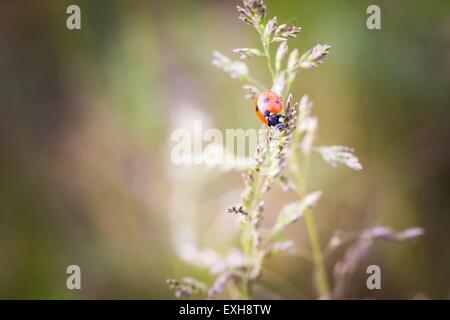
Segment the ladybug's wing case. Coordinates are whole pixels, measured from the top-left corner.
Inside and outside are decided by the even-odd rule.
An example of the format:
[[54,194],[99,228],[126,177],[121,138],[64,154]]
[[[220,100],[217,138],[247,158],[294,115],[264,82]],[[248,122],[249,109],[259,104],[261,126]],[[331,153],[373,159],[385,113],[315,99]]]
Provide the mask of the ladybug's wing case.
[[267,125],[268,123],[267,118],[265,117],[263,113],[259,107],[258,102],[258,97],[255,101],[255,102],[254,106],[256,114],[261,121],[265,124]]
[[274,92],[270,91],[263,91],[256,99],[254,105],[255,111],[258,117],[264,124],[268,125],[269,123],[267,117],[271,114],[277,114],[282,111],[283,103],[282,99],[279,95]]

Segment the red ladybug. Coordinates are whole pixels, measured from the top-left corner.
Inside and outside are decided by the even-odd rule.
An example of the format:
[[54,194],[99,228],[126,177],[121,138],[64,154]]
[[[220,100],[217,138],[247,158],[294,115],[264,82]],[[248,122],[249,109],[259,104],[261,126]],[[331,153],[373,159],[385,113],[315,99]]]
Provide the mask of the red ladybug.
[[259,119],[265,124],[271,127],[275,127],[280,130],[283,126],[284,117],[280,114],[282,110],[283,106],[283,100],[279,95],[272,91],[264,91],[256,98],[254,106],[255,111]]

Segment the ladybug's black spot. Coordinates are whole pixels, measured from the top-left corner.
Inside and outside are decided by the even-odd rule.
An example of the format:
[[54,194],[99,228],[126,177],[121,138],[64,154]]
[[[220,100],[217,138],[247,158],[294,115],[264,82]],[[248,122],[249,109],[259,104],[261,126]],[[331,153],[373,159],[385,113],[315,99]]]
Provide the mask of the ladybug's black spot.
[[258,111],[259,109],[257,104],[255,107],[255,111]]
[[264,116],[267,117],[270,115],[270,110],[265,110],[264,112]]
[[262,101],[265,103],[268,103],[270,100],[270,98],[266,98]]

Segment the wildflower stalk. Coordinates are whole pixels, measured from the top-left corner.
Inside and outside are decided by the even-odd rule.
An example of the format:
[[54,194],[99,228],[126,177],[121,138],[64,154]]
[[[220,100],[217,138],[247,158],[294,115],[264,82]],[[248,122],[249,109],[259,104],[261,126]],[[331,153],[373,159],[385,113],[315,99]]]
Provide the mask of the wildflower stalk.
[[[241,215],[242,230],[240,235],[245,258],[245,269],[241,275],[241,282],[238,287],[240,291],[240,297],[245,299],[251,297],[251,285],[259,275],[262,264],[272,246],[275,247],[276,241],[284,227],[296,220],[304,213],[311,246],[315,278],[314,282],[320,296],[329,296],[330,291],[317,229],[314,217],[310,207],[313,203],[300,206],[296,212],[280,214],[279,223],[273,227],[272,232],[268,238],[262,239],[259,228],[262,209],[262,197],[274,180],[279,178],[286,161],[285,155],[293,142],[300,139],[299,134],[295,129],[297,122],[296,107],[292,103],[292,97],[289,93],[290,88],[298,72],[301,62],[297,49],[292,50],[287,63],[282,62],[288,54],[287,39],[295,37],[302,28],[283,24],[279,25],[276,17],[269,20],[265,19],[266,8],[262,0],[244,0],[244,7],[237,7],[242,21],[254,27],[258,32],[263,50],[263,53],[257,49],[245,48],[236,49],[234,52],[241,54],[241,59],[257,55],[264,55],[267,60],[267,65],[272,81],[272,89],[285,97],[289,95],[286,104],[287,129],[280,132],[278,139],[272,140],[273,132],[270,128],[267,132],[268,145],[264,148],[259,144],[256,154],[256,164],[244,178],[246,189],[243,194],[243,206],[234,207],[232,211],[238,213],[244,211],[248,214]],[[232,62],[227,58],[222,58],[223,63],[217,63],[216,59],[214,64],[232,75],[255,85],[260,91],[263,87],[249,75],[247,68],[242,66],[240,62]],[[294,164],[298,167],[297,192],[301,200],[309,199],[306,190],[306,182],[300,171],[300,162],[294,148]],[[270,45],[274,42],[280,42],[275,61],[276,70],[274,69],[270,52]],[[263,162],[270,168],[276,167],[275,174],[261,174]],[[315,54],[315,65],[319,65],[326,52],[319,57]],[[305,164],[309,163],[309,152],[305,157]],[[281,68],[286,63],[286,69]],[[270,154],[275,153],[275,158]],[[284,247],[278,243],[278,247]]]
[[[272,81],[274,81],[276,77],[276,75],[272,65],[270,51],[270,45],[268,44],[264,44],[264,41],[263,44],[264,53],[267,59],[267,65],[272,78]],[[262,36],[261,34],[261,41],[263,41]]]
[[[312,253],[312,258],[314,269],[314,283],[320,297],[330,297],[330,288],[325,266],[324,257],[321,247],[318,230],[313,211],[311,208],[306,208],[304,215],[308,236],[310,242]],[[309,169],[310,156],[309,152],[304,155],[303,161],[305,165],[303,167],[303,173],[302,171],[300,159],[297,152],[293,152],[293,160],[296,170],[297,193],[301,199],[307,195],[306,183]]]
[[320,297],[330,297],[330,292],[327,274],[325,268],[323,253],[322,252],[319,237],[315,220],[313,213],[311,209],[307,209],[304,215],[309,237],[311,244],[315,273],[314,280],[315,278],[315,284],[318,291]]

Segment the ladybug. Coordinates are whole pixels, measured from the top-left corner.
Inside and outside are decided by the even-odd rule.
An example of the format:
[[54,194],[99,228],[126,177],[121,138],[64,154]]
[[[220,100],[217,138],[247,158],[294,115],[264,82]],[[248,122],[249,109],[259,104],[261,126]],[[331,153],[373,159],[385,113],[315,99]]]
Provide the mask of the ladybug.
[[284,117],[281,113],[283,106],[283,100],[279,95],[272,91],[262,91],[256,99],[254,105],[255,111],[258,117],[262,122],[270,127],[274,127],[278,129],[282,129]]

